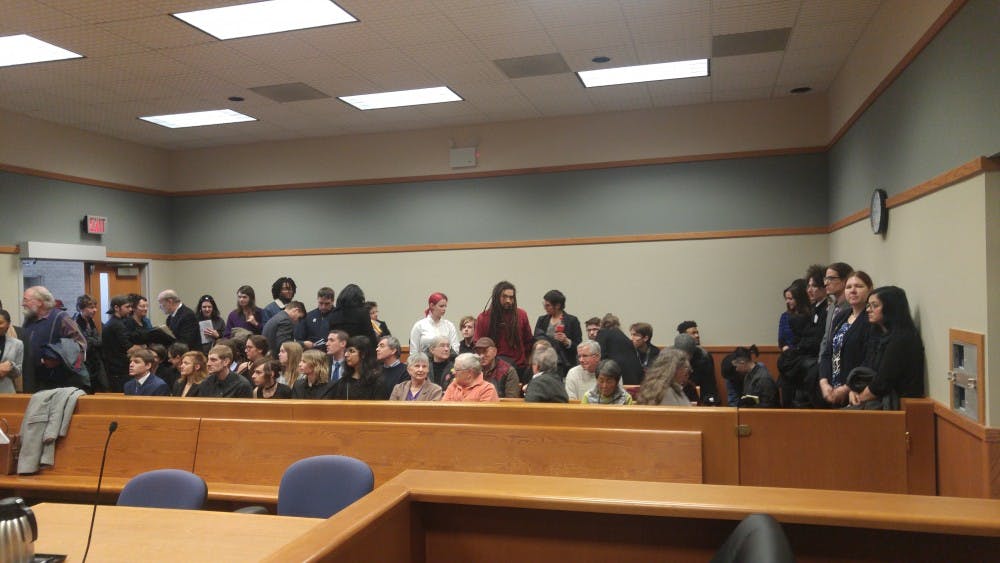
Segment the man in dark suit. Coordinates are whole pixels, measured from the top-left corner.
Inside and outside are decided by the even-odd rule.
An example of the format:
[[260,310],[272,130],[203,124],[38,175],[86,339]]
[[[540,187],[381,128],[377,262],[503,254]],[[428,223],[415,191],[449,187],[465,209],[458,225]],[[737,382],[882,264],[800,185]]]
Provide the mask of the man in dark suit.
[[133,378],[125,383],[123,389],[125,395],[149,396],[169,396],[170,392],[166,382],[151,372],[154,361],[154,353],[146,349],[136,349],[129,354],[129,375]]
[[527,385],[525,393],[525,402],[568,403],[568,396],[563,381],[558,372],[558,361],[556,352],[551,346],[537,348],[532,357],[531,364],[534,375]]
[[306,314],[305,305],[299,301],[291,301],[285,307],[285,309],[272,316],[265,324],[262,331],[262,335],[267,339],[270,350],[277,351],[284,342],[293,340],[295,326]]
[[108,310],[109,318],[102,330],[102,345],[100,349],[108,379],[110,392],[122,392],[124,384],[129,381],[130,372],[129,351],[134,343],[132,339],[132,334],[124,320],[132,314],[132,308],[127,295],[118,295],[111,298],[110,305]]
[[157,298],[161,311],[167,315],[166,325],[173,333],[177,341],[185,343],[192,350],[201,349],[200,333],[197,320],[193,311],[182,303],[177,293],[170,288],[161,292]]

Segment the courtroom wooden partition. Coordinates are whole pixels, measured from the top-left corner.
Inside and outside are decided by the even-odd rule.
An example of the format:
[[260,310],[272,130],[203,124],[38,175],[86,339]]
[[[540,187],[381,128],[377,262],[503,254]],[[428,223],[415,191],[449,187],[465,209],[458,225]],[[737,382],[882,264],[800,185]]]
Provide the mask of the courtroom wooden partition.
[[851,492],[639,482],[426,471],[408,471],[266,558],[267,562],[304,561],[346,561],[430,563],[452,561],[566,561],[583,562],[708,561],[742,517],[755,512],[769,513],[781,522],[798,561],[985,561],[1000,553],[1000,501]]
[[[90,461],[68,471],[87,473],[96,468],[108,421],[118,419],[122,426],[112,444],[108,475],[122,480],[150,466],[140,454],[132,464],[115,453],[132,440],[133,416],[156,420],[162,434],[185,424],[194,429],[182,455],[171,456],[171,461],[208,474],[205,478],[217,485],[209,494],[215,499],[267,501],[274,498],[279,471],[297,457],[322,453],[355,453],[373,464],[380,483],[409,468],[490,471],[629,479],[690,481],[698,472],[703,483],[822,488],[934,494],[936,489],[933,400],[904,400],[904,412],[799,411],[721,408],[607,407],[513,403],[489,404],[456,404],[344,401],[278,401],[136,397],[97,395],[79,399],[73,428],[61,450],[73,449]],[[458,443],[493,445],[472,466],[452,449],[429,447],[423,452],[407,444],[424,435]],[[18,424],[28,396],[0,396],[0,414]],[[49,487],[48,472],[40,476],[19,478],[19,486]],[[694,446],[685,433],[697,433],[700,450],[691,463],[678,461],[691,457]],[[57,456],[57,463],[76,464],[75,457]],[[0,477],[0,488],[10,488],[11,478]],[[667,463],[672,450],[686,453]],[[588,454],[600,463],[586,463]],[[518,456],[496,453],[518,451]],[[58,466],[55,475],[67,470]]]

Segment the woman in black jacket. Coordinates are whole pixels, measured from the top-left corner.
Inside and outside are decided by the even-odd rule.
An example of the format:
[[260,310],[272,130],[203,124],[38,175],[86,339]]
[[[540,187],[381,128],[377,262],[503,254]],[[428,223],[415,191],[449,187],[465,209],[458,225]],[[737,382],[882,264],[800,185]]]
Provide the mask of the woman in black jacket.
[[873,282],[870,276],[862,271],[856,271],[847,278],[845,286],[845,295],[849,308],[837,314],[831,325],[831,344],[823,353],[820,359],[820,376],[819,382],[821,394],[828,407],[844,407],[848,401],[849,389],[846,385],[847,376],[854,368],[863,365],[869,349],[869,342],[871,338],[871,327],[866,314],[867,300],[873,288]]
[[534,327],[534,336],[536,340],[541,339],[548,340],[556,351],[560,373],[564,378],[568,370],[577,364],[576,355],[576,349],[582,341],[582,330],[578,318],[564,311],[566,300],[565,296],[560,290],[550,290],[543,295],[543,303],[546,314],[539,316]]
[[[868,319],[880,339],[874,350],[871,366],[876,370],[873,379],[861,392],[851,391],[849,397],[851,405],[866,408],[898,408],[898,397],[924,397],[924,350],[922,341],[911,316],[905,291],[895,286],[885,286],[874,290],[868,299]],[[870,401],[880,401],[882,405],[867,406]]]

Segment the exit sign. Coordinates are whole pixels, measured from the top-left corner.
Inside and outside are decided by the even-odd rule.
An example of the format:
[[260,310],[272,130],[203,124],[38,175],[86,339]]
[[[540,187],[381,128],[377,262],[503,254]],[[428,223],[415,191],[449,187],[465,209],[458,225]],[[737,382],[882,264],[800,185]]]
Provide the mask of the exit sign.
[[95,234],[102,235],[106,233],[107,218],[101,216],[87,215],[84,220],[86,227],[86,232],[89,234]]

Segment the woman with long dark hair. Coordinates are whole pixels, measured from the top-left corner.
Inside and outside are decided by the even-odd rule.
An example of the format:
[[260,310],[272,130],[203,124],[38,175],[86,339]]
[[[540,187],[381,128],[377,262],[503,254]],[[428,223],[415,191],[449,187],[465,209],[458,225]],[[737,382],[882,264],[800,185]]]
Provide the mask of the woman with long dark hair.
[[345,362],[346,366],[342,376],[334,385],[331,398],[345,400],[385,400],[389,398],[380,370],[376,364],[374,351],[370,340],[364,336],[353,336],[348,338],[345,353]]
[[329,318],[329,331],[341,330],[347,333],[349,337],[356,336],[365,336],[369,342],[377,342],[369,311],[365,306],[366,299],[363,290],[357,285],[352,283],[345,286],[336,298],[335,307]]
[[231,338],[233,329],[242,328],[247,330],[254,334],[261,334],[263,326],[262,315],[262,309],[256,306],[254,289],[248,285],[243,285],[237,289],[237,303],[236,307],[228,316],[226,323],[225,338]]
[[910,312],[908,300],[904,290],[895,286],[884,286],[874,290],[868,297],[867,308],[868,319],[879,338],[877,345],[873,345],[873,355],[867,364],[874,368],[875,373],[870,382],[860,392],[852,389],[849,396],[851,406],[869,409],[899,409],[898,399],[905,397],[924,397],[924,347]]
[[209,339],[209,342],[202,344],[202,348],[205,354],[226,331],[226,324],[221,317],[219,309],[214,299],[211,295],[206,294],[200,297],[198,301],[198,306],[195,312],[196,320],[200,323],[203,321],[210,321],[212,326],[208,328],[201,329],[201,333]]

